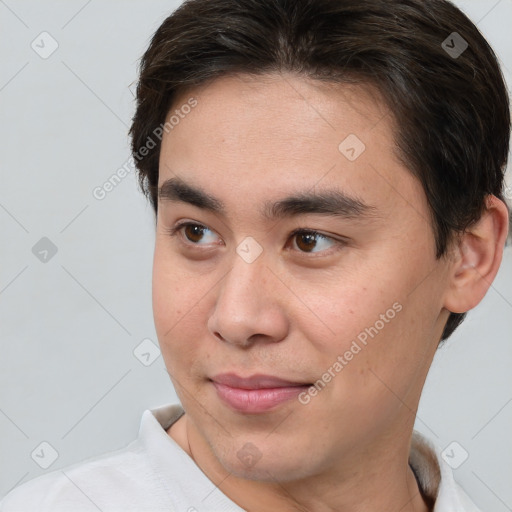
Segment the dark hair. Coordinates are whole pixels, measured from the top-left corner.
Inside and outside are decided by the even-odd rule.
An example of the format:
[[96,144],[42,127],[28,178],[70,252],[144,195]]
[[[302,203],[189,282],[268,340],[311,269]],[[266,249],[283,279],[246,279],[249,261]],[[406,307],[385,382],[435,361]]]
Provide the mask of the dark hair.
[[[445,255],[453,235],[460,233],[481,217],[487,195],[492,194],[503,200],[504,177],[510,137],[510,111],[506,86],[495,54],[475,25],[453,3],[442,0],[187,0],[160,25],[141,60],[136,110],[130,130],[132,150],[139,173],[139,184],[157,214],[158,168],[161,138],[157,136],[177,95],[192,87],[205,84],[223,75],[237,73],[259,75],[269,72],[291,72],[307,78],[339,83],[356,82],[376,86],[393,114],[397,126],[395,137],[398,155],[423,186],[430,207],[438,259]],[[464,319],[465,314],[451,313],[441,338],[446,340]],[[155,148],[147,153],[149,140]]]

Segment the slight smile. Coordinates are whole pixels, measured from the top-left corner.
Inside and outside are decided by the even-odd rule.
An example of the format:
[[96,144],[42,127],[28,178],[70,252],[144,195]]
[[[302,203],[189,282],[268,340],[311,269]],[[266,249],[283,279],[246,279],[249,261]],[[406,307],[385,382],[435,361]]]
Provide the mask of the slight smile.
[[247,414],[254,414],[266,412],[275,408],[296,397],[302,392],[310,387],[312,383],[302,383],[284,380],[277,377],[266,375],[256,375],[244,378],[238,376],[232,373],[220,374],[210,379],[214,386],[220,399],[231,408],[236,411]]

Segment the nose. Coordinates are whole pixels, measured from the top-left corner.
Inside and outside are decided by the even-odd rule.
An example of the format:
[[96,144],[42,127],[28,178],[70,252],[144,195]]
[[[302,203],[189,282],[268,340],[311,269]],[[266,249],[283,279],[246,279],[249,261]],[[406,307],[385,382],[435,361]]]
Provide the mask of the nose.
[[265,260],[261,257],[249,264],[235,253],[232,267],[220,284],[218,290],[218,294],[211,314],[208,320],[208,328],[218,339],[242,348],[247,348],[257,342],[264,342],[268,343],[277,342],[285,338],[288,331],[289,325],[282,299],[283,295],[282,284],[267,266]]

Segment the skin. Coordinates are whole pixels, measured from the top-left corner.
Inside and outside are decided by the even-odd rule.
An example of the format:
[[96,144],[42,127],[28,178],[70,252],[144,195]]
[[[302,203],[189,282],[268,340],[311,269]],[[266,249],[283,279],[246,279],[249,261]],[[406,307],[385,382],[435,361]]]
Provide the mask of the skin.
[[[292,75],[275,74],[256,77],[230,76],[188,91],[175,101],[174,109],[194,96],[198,105],[162,139],[159,184],[176,177],[214,196],[226,205],[223,216],[180,201],[159,201],[153,271],[153,307],[155,324],[164,360],[186,414],[167,431],[223,493],[247,511],[403,511],[428,511],[408,463],[411,436],[421,391],[449,313],[467,311],[483,298],[499,267],[507,229],[507,209],[501,201],[491,197],[483,217],[451,249],[448,257],[437,260],[428,207],[421,185],[399,161],[393,141],[393,119],[376,92],[368,88],[322,84]],[[329,383],[305,405],[295,398],[264,414],[242,414],[223,404],[209,378],[219,373],[232,372],[244,377],[264,373],[299,382],[315,383],[349,348],[354,339],[397,303],[403,307]],[[370,217],[342,218],[311,213],[271,221],[259,215],[262,205],[300,191],[315,192],[335,188],[372,206]],[[352,163],[337,148],[348,134],[357,134],[367,149]],[[235,250],[247,236],[253,237],[264,250],[254,262],[248,264]],[[330,238],[316,237],[310,245],[291,233],[298,227],[317,230]],[[260,458],[250,466],[236,455],[248,443],[252,443]],[[199,235],[184,227],[172,237],[168,231],[184,220],[205,226]]]

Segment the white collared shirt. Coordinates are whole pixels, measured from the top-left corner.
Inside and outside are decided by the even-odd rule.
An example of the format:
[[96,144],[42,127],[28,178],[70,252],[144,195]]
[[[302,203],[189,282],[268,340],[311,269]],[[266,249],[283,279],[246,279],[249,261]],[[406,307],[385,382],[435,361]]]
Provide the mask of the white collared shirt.
[[[166,405],[143,412],[138,438],[122,449],[97,456],[36,478],[15,488],[0,503],[0,512],[201,512],[243,512],[243,510],[218,489],[206,476],[187,453],[167,434],[167,430],[184,412],[180,405]],[[414,431],[409,462],[424,492],[435,499],[434,512],[480,512],[454,480],[451,468],[421,434]]]

